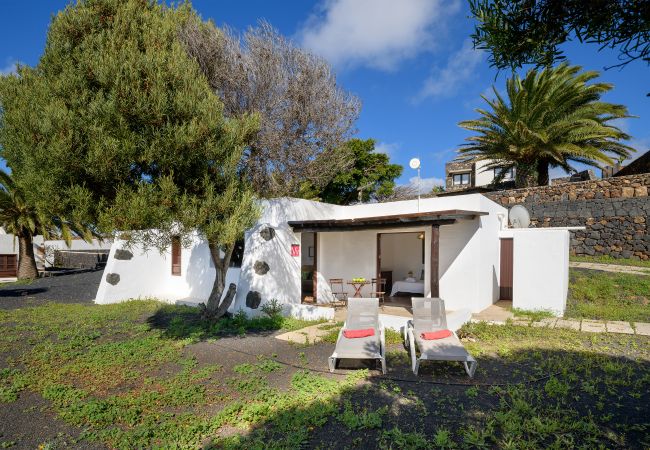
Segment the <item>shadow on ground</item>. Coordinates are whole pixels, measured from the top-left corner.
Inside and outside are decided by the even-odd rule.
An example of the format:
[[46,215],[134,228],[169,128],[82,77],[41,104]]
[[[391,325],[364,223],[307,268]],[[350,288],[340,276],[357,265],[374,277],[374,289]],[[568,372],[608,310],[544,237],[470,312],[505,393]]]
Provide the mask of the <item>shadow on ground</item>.
[[[284,403],[274,401],[267,417],[252,425],[247,433],[214,439],[206,448],[458,448],[570,448],[574,447],[643,448],[649,444],[650,395],[646,383],[650,375],[650,363],[629,358],[570,351],[514,352],[506,358],[495,356],[478,358],[481,369],[474,380],[467,379],[460,363],[430,362],[422,367],[419,378],[408,371],[408,358],[398,352],[389,358],[390,373],[384,377],[376,371],[363,382],[340,388],[344,377],[297,371],[292,376],[289,391],[297,400]],[[265,400],[253,401],[239,410],[238,418],[246,417],[253,411],[264,410]],[[304,402],[304,394],[311,395],[310,401]],[[347,367],[362,367],[349,361]]]

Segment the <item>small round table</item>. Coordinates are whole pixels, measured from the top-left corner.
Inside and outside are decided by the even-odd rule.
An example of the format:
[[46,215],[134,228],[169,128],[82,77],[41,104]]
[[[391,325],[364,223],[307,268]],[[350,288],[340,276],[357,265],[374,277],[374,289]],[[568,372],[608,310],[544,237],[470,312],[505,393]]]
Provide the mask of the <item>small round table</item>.
[[366,285],[370,284],[370,282],[366,281],[361,282],[349,281],[346,283],[350,285],[354,288],[354,293],[353,297],[356,298],[361,298],[362,296],[361,289]]

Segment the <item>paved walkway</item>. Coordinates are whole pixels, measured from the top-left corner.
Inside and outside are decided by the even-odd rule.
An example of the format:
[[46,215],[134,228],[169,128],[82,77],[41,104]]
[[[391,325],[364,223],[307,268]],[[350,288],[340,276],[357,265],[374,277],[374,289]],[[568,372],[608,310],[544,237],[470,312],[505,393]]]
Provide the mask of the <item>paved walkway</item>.
[[630,266],[610,264],[595,263],[587,262],[575,262],[573,261],[569,263],[571,268],[575,268],[595,270],[610,272],[623,273],[642,275],[650,275],[650,268],[641,267],[635,266]]
[[275,337],[277,339],[298,344],[311,344],[321,342],[324,337],[330,333],[332,328],[336,324],[330,323],[324,323],[320,324],[314,325],[297,330],[281,334]]
[[519,326],[524,326],[572,329],[587,332],[602,332],[643,335],[650,336],[650,323],[617,321],[613,321],[582,319],[556,318],[546,318],[536,321],[526,317],[518,317],[510,310],[512,306],[512,302],[508,301],[499,301],[479,313],[472,315],[471,322],[485,322],[496,325],[504,325],[508,323]]

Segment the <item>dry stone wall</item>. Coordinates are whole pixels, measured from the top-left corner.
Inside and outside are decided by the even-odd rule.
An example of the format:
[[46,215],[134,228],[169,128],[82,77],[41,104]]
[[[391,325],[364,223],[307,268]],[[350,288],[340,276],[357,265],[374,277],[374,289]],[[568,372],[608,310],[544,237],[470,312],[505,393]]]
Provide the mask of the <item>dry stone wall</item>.
[[625,258],[650,259],[650,238],[648,226],[648,216],[650,216],[650,173],[549,186],[492,192],[484,195],[507,208],[517,204],[525,206],[531,212],[532,226],[539,227],[574,226],[585,226],[587,230],[572,232],[571,253],[579,255],[609,255],[616,258]]

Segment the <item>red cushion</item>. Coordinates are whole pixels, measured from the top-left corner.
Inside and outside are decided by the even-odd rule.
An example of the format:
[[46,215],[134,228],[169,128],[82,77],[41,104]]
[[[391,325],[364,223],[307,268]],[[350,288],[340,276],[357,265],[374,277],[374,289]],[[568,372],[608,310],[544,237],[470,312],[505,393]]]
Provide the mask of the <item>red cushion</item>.
[[368,329],[361,329],[353,330],[347,329],[343,331],[344,336],[347,338],[361,338],[365,337],[374,336],[375,335],[375,331],[372,327]]
[[440,330],[431,332],[427,332],[421,333],[421,338],[425,340],[433,340],[442,339],[450,336],[453,334],[450,330],[446,329],[444,330]]

